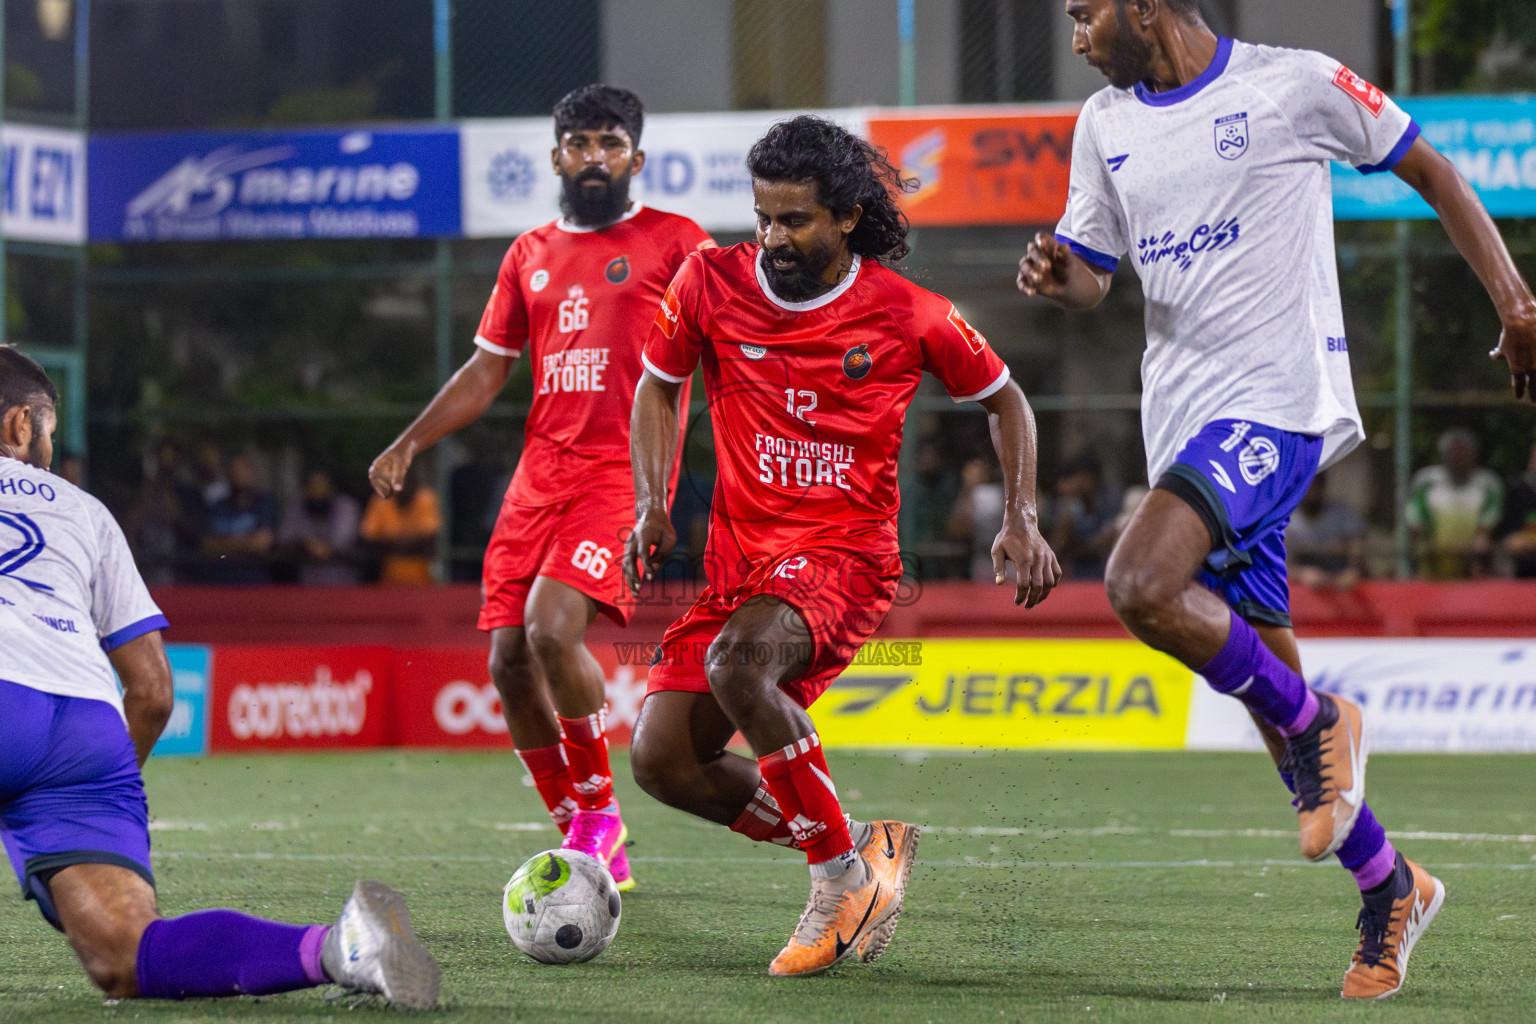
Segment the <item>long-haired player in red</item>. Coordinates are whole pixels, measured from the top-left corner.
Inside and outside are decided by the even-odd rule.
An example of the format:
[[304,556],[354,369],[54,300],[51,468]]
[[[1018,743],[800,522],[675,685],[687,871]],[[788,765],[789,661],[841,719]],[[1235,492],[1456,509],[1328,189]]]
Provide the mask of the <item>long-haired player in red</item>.
[[[1016,602],[1034,606],[1061,578],[1058,562],[1037,529],[1035,502],[1036,427],[1024,396],[997,355],[946,299],[914,285],[883,265],[907,255],[907,224],[894,199],[903,182],[881,153],[832,122],[805,115],[774,126],[751,150],[758,242],[691,254],[668,289],[644,353],[645,372],[636,395],[631,433],[637,520],[624,556],[625,575],[637,595],[643,578],[654,578],[676,541],[667,513],[668,481],[676,456],[683,386],[702,362],[719,464],[705,560],[707,588],[663,637],[631,746],[636,781],[655,798],[755,839],[803,849],[812,874],[810,900],[794,934],[769,969],[776,976],[814,974],[856,953],[865,963],[880,955],[892,937],[917,843],[918,826],[895,821],[854,822],[844,817],[808,707],[839,675],[886,616],[902,572],[897,536],[897,465],[904,415],[925,370],[934,374],[957,402],[976,401],[985,408],[1003,472],[1006,517],[991,551],[998,584],[1011,560],[1017,573]],[[752,747],[753,759],[723,749],[738,730]]]
[[[483,415],[527,345],[535,384],[522,457],[504,500],[485,558],[479,628],[491,634],[490,670],[514,744],[564,838],[564,845],[606,861],[620,889],[634,886],[624,846],[627,835],[613,792],[604,719],[604,673],[584,643],[585,631],[599,612],[626,625],[634,605],[619,576],[623,538],[633,521],[628,435],[632,400],[641,371],[640,354],[656,307],[686,254],[715,244],[699,226],[684,217],[645,208],[628,198],[630,180],[643,167],[641,102],[632,92],[595,84],[571,92],[554,107],[553,168],[562,181],[561,219],[521,235],[508,249],[475,338],[476,352],[369,469],[372,487],[383,497],[400,489],[414,455]],[[668,503],[676,484],[676,460],[660,485]]]

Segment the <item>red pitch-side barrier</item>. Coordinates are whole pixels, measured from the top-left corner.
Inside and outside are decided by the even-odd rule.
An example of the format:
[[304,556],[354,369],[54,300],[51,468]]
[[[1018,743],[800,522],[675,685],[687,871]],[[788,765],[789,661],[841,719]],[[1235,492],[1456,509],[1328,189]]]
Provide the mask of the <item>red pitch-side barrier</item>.
[[[154,594],[172,624],[167,638],[175,642],[213,645],[210,748],[214,752],[394,745],[479,748],[511,746],[486,664],[487,646],[474,626],[479,600],[478,587],[459,586],[416,589],[164,588]],[[1457,584],[1369,583],[1345,594],[1293,590],[1293,610],[1301,636],[1434,636],[1536,637],[1536,583],[1495,581]],[[879,633],[884,638],[1124,638],[1099,584],[1065,584],[1043,605],[1026,613],[1013,606],[1007,589],[963,584],[933,584],[894,609]],[[627,631],[599,618],[588,633],[589,644],[608,678],[612,739],[624,745],[644,695],[648,648],[682,609],[677,600],[643,606]]]

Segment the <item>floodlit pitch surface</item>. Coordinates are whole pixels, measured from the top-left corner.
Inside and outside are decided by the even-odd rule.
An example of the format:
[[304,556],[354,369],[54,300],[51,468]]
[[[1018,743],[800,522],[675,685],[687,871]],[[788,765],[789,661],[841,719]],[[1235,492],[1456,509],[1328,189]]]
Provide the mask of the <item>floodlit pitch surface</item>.
[[[801,861],[662,807],[637,792],[618,762],[639,888],[625,897],[623,923],[613,946],[594,963],[564,968],[536,965],[511,948],[497,901],[506,877],[530,854],[557,842],[512,756],[378,753],[154,762],[148,772],[162,910],[170,915],[215,905],[296,921],[330,920],[358,876],[375,876],[406,892],[418,930],[443,962],[445,1021],[1060,1021],[1516,1021],[1536,1015],[1536,824],[1530,757],[1381,757],[1371,760],[1370,802],[1394,831],[1423,833],[1398,844],[1445,880],[1449,900],[1413,957],[1406,990],[1385,1007],[1342,1004],[1337,992],[1355,942],[1356,893],[1343,869],[1301,863],[1278,782],[1261,755],[1155,754],[831,755],[847,807],[860,817],[897,816],[929,825],[896,941],[876,966],[847,965],[820,979],[770,980],[765,969],[798,919],[808,886]],[[259,999],[106,1005],[85,980],[66,945],[14,891],[0,905],[0,1021],[389,1020],[371,1001],[327,1000],[324,989]]]

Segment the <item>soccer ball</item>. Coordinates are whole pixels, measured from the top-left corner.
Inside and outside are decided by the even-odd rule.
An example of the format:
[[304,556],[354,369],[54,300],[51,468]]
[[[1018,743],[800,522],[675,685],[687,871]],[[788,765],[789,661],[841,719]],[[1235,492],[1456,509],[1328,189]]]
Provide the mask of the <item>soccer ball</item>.
[[537,854],[520,867],[504,888],[503,920],[514,945],[535,960],[549,964],[581,963],[595,958],[607,948],[617,931],[621,910],[620,895],[606,866],[590,855],[566,849],[550,849]]

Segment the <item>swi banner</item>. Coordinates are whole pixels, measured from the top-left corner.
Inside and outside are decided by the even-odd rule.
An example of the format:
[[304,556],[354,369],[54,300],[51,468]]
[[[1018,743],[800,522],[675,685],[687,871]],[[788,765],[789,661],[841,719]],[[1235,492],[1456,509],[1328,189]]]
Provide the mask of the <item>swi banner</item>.
[[0,174],[3,178],[3,236],[28,241],[79,244],[86,240],[86,140],[82,133],[30,126],[6,124],[0,134]]
[[210,725],[208,713],[211,685],[213,648],[202,645],[166,644],[166,653],[172,671],[174,700],[173,710],[164,732],[152,751],[153,756],[200,756],[208,754]]
[[93,184],[88,208],[91,241],[141,241],[458,236],[461,229],[459,189],[459,134],[457,129],[432,127],[211,134],[98,135],[89,140]]
[[[632,195],[640,202],[691,218],[707,230],[751,231],[755,224],[751,183],[745,160],[752,145],[772,124],[795,115],[794,110],[680,115],[659,114],[647,118],[640,143],[646,157],[642,172],[632,185]],[[551,118],[463,121],[463,160],[464,234],[470,237],[511,236],[558,218],[559,182],[550,159],[554,141]],[[863,136],[866,130],[861,110],[818,111]]]
[[918,190],[904,196],[903,207],[913,225],[951,226],[989,224],[1055,224],[1065,207],[1070,171],[1072,139],[1077,116],[1077,107],[992,108],[936,109],[914,112],[884,110],[872,112],[868,120],[869,140],[885,149],[904,175],[919,178]]

